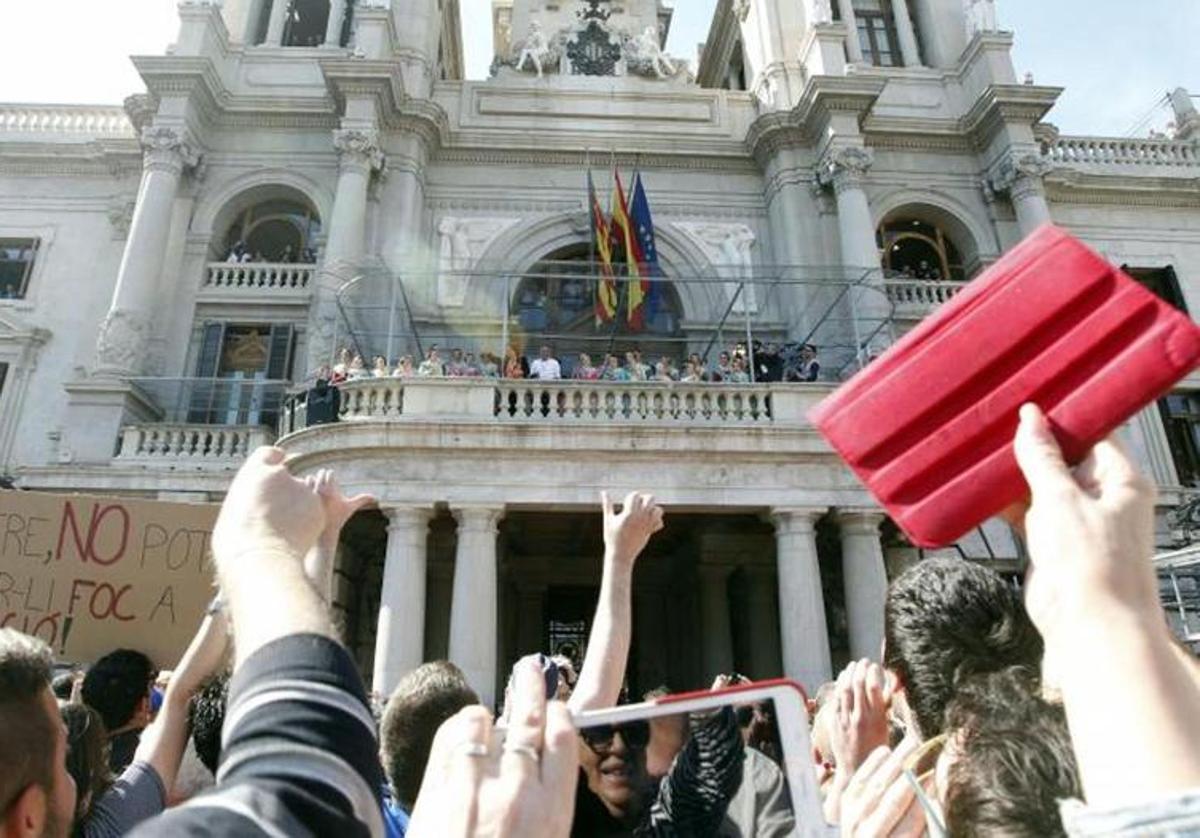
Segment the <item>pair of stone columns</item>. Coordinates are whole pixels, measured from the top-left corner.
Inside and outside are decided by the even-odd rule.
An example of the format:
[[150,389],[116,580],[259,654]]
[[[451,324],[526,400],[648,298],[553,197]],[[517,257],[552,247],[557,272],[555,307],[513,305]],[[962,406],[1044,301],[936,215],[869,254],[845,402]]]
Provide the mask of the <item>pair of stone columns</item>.
[[[503,507],[463,507],[454,511],[458,524],[457,544],[450,623],[449,658],[460,667],[486,707],[493,705],[497,672],[497,533]],[[428,527],[433,509],[421,507],[387,507],[388,536],[375,651],[373,689],[382,695],[388,695],[402,676],[424,662]]]
[[[775,509],[771,515],[776,528],[780,628],[784,674],[804,685],[812,693],[833,675],[817,549],[815,523],[827,510],[819,508]],[[852,659],[867,658],[878,660],[881,652],[883,633],[883,608],[888,586],[879,531],[884,516],[879,511],[843,511],[836,513],[841,537],[844,585]]]
[[[915,29],[908,6],[907,0],[889,0],[897,34],[903,66],[908,67],[918,67],[922,65]],[[863,63],[864,57],[859,39],[857,17],[852,0],[838,0],[840,16],[848,29],[846,45],[848,61],[853,64]]]
[[[265,43],[272,46],[281,46],[284,31],[288,15],[292,7],[294,0],[267,0],[272,3]],[[324,42],[325,46],[340,46],[340,41],[346,10],[346,0],[330,0],[330,10]]]

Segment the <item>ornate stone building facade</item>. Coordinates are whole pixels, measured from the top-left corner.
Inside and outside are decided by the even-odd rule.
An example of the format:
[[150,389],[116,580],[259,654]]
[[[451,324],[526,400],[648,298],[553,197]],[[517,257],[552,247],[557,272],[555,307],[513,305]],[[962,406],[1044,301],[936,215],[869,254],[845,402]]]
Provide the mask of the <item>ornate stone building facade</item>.
[[[1039,224],[1052,218],[1184,308],[1200,307],[1200,123],[1187,93],[1175,94],[1176,137],[1138,140],[1063,136],[1043,119],[1062,91],[1019,81],[989,0],[719,0],[697,71],[662,51],[672,14],[655,0],[495,0],[495,74],[487,81],[464,81],[457,0],[182,0],[178,38],[165,55],[133,58],[147,89],[120,108],[0,105],[0,470],[24,488],[216,501],[249,448],[277,439],[302,472],[332,465],[350,490],[376,493],[381,507],[347,526],[337,574],[346,638],[381,691],[421,660],[449,655],[489,697],[519,652],[581,647],[600,572],[598,491],[654,490],[671,520],[637,571],[631,688],[701,686],[717,671],[782,672],[815,686],[844,658],[877,653],[887,575],[917,557],[805,420],[805,409]],[[341,423],[309,425],[287,394],[342,346],[393,360],[439,343],[478,352],[550,342],[559,354],[652,346],[681,355],[720,348],[745,338],[820,344],[825,375],[817,384],[555,383],[476,379],[367,379],[344,387]],[[653,202],[666,312],[641,333],[592,326],[586,171],[606,195],[612,164],[641,174]],[[1200,378],[1132,421],[1123,433],[1162,488],[1164,514],[1199,478]],[[1002,527],[990,524],[955,549],[1012,571],[1014,548]]]

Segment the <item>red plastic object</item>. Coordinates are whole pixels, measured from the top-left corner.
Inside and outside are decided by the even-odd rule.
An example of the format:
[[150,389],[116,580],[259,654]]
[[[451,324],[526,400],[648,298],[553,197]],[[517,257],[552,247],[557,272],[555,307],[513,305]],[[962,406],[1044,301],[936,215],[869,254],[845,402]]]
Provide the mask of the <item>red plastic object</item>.
[[1048,225],[1041,227],[879,358],[812,410],[808,416],[910,539],[921,547],[939,547],[951,543],[1029,493],[1011,450],[1021,404],[1033,401],[1044,410],[1069,462],[1076,463],[1097,443],[1200,364],[1200,327],[1061,229]]

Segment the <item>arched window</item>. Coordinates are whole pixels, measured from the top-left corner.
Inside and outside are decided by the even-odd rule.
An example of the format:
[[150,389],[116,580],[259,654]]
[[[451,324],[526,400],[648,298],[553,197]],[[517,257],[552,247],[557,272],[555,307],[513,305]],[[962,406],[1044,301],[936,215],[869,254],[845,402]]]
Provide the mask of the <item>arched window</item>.
[[923,220],[907,217],[883,222],[878,232],[878,239],[885,276],[892,278],[908,278],[937,281],[941,280],[966,281],[967,273],[961,251],[950,236],[939,226]]
[[631,328],[628,317],[628,284],[618,280],[619,300],[617,316],[609,322],[596,322],[596,273],[587,244],[578,244],[556,251],[540,261],[517,283],[510,303],[512,316],[517,328],[515,338],[531,351],[542,342],[549,344],[564,365],[564,374],[568,374],[581,352],[588,353],[598,364],[609,351],[618,355],[637,349],[647,358],[667,357],[675,359],[684,353],[681,326],[683,309],[678,294],[670,282],[658,281],[645,305],[643,328]]
[[237,255],[248,254],[243,261],[262,262],[316,262],[315,240],[321,231],[320,221],[311,207],[299,201],[280,198],[257,203],[241,211],[228,229],[221,258]]

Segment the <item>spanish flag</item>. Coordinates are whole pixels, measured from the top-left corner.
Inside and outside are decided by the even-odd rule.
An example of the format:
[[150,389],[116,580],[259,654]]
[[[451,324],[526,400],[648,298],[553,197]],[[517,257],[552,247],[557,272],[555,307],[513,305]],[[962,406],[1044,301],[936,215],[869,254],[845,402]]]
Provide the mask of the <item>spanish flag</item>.
[[631,329],[640,330],[644,325],[644,304],[649,288],[649,283],[644,274],[644,259],[640,241],[628,214],[628,204],[618,171],[616,177],[617,202],[613,210],[613,221],[624,249],[629,281],[627,320]]
[[612,247],[612,233],[596,192],[590,168],[588,174],[589,201],[592,218],[592,233],[593,251],[599,262],[599,277],[596,287],[595,315],[597,325],[611,321],[616,316],[618,305],[618,291],[613,270]]

